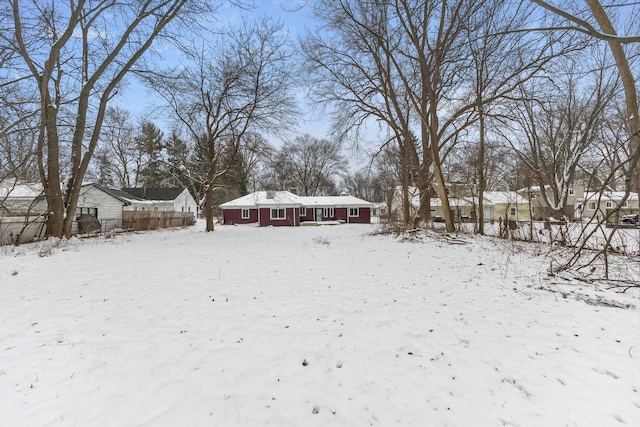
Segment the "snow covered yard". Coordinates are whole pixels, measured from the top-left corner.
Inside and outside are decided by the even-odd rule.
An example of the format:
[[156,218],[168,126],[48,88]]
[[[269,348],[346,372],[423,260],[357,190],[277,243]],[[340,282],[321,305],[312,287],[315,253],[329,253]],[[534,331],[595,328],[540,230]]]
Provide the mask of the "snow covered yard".
[[640,415],[640,299],[600,289],[584,293],[633,307],[621,308],[589,304],[571,293],[548,292],[555,285],[544,281],[545,261],[532,255],[533,250],[486,238],[465,236],[449,241],[429,235],[409,243],[393,236],[371,235],[374,226],[345,225],[326,227],[268,228],[220,226],[214,233],[202,233],[197,227],[65,242],[50,252],[46,244],[0,248],[0,426],[477,426],[596,426],[639,425]]

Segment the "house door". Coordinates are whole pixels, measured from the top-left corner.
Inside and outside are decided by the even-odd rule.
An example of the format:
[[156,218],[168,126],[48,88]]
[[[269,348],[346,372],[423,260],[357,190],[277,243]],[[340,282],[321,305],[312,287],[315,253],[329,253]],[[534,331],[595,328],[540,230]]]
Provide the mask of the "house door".
[[323,208],[315,208],[315,221],[323,221]]

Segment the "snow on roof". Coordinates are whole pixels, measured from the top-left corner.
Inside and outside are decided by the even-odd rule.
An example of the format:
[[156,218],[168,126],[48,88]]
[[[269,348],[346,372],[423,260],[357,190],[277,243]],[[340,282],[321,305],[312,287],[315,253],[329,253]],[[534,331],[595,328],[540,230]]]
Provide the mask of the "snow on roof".
[[[587,200],[592,199],[590,200],[597,199],[600,197],[604,200],[611,200],[613,201],[622,200],[625,194],[625,191],[606,191],[604,192],[589,192],[585,193],[584,199]],[[634,192],[630,192],[627,200],[630,201],[634,200],[638,200],[638,194]]]
[[221,209],[236,208],[247,208],[259,206],[311,206],[326,207],[339,206],[362,207],[370,207],[374,204],[353,196],[299,196],[288,191],[258,191],[248,195],[229,201],[220,205]]
[[42,195],[43,191],[42,185],[39,183],[33,183],[15,184],[11,182],[3,182],[0,186],[0,198],[17,198],[34,199],[39,196]]
[[484,199],[489,201],[495,204],[528,204],[528,200],[521,195],[516,192],[512,191],[485,191],[483,194]]
[[304,206],[325,206],[329,207],[334,206],[369,207],[373,207],[373,203],[364,200],[353,196],[304,196],[300,197]]
[[[473,206],[472,202],[470,200],[462,198],[450,198],[452,197],[448,198],[448,199],[450,207],[462,207]],[[432,207],[437,206],[442,206],[442,202],[440,198],[431,198],[431,205]]]
[[227,202],[220,205],[221,209],[230,208],[253,207],[258,206],[300,206],[303,204],[300,197],[288,191],[257,191],[255,192]]

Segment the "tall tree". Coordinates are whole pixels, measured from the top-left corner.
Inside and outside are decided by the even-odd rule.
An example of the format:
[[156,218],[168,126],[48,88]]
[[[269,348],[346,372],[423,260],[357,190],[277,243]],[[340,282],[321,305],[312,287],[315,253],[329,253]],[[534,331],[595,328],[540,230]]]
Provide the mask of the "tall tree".
[[[638,4],[634,2],[617,4],[613,2],[605,9],[599,0],[585,0],[589,10],[580,14],[567,9],[565,4],[558,6],[543,0],[530,0],[549,11],[563,18],[568,25],[555,29],[565,31],[569,29],[586,34],[595,39],[606,42],[614,58],[617,70],[621,80],[625,96],[625,109],[624,114],[629,150],[629,155],[625,188],[628,193],[633,186],[640,193],[640,174],[638,167],[640,160],[640,115],[637,84],[638,76],[634,76],[625,45],[640,43],[640,31],[638,19]],[[626,25],[619,29],[615,28],[614,21],[607,10],[622,9],[621,15],[629,18]],[[631,34],[619,34],[620,31],[627,31]]]
[[204,205],[203,210],[206,221],[206,231],[214,231],[215,190],[219,188],[222,179],[231,169],[248,133],[258,131],[276,133],[290,126],[296,113],[293,98],[293,88],[294,74],[290,58],[287,35],[281,24],[265,18],[253,22],[243,21],[239,28],[230,28],[214,40],[195,51],[189,52],[190,62],[177,72],[166,77],[156,74],[149,76],[149,81],[167,102],[172,112],[187,132],[194,145],[200,146],[196,151],[204,155],[206,174],[198,178],[204,186]]
[[134,144],[136,151],[136,164],[134,185],[148,187],[160,187],[166,178],[165,161],[163,156],[164,142],[164,134],[161,129],[151,122],[147,121],[143,121],[138,132],[134,137]]
[[125,109],[117,107],[108,107],[105,114],[105,118],[99,144],[97,150],[97,166],[103,173],[98,175],[108,175],[112,184],[122,188],[135,186],[135,177],[133,180],[131,175],[137,172],[136,163],[136,146],[134,136],[134,127],[131,121],[131,115],[129,111]]
[[[177,18],[208,5],[194,0],[137,0],[133,1],[79,0],[73,2],[10,0],[0,5],[4,28],[0,33],[0,37],[16,52],[15,59],[6,64],[7,74],[21,76],[11,82],[16,85],[30,86],[37,95],[33,110],[38,112],[39,121],[38,126],[37,155],[40,178],[44,188],[48,205],[47,234],[54,237],[70,236],[83,179],[98,143],[107,106],[125,77],[153,44]],[[68,163],[68,171],[62,168]]]
[[301,195],[307,196],[330,195],[335,191],[336,178],[347,172],[348,161],[341,152],[341,145],[339,141],[332,141],[325,139],[318,139],[308,134],[304,134],[284,144],[281,149],[286,163],[285,169],[290,170],[291,174],[290,178]]
[[308,34],[302,45],[305,55],[312,96],[314,100],[322,105],[331,106],[334,133],[341,139],[352,132],[356,134],[373,120],[390,132],[379,148],[380,152],[386,149],[389,143],[399,147],[400,179],[403,190],[405,206],[403,220],[406,227],[411,221],[408,206],[408,186],[412,185],[410,172],[416,160],[417,153],[413,134],[411,130],[411,106],[404,86],[393,65],[392,54],[400,46],[401,40],[389,20],[389,2],[330,1],[326,0],[317,4],[317,16],[328,24],[329,28],[337,37]]

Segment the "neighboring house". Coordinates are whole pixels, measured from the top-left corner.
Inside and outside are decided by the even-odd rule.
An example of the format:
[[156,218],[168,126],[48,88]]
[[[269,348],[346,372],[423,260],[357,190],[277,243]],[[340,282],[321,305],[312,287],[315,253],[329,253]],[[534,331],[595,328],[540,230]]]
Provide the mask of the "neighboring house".
[[40,215],[46,212],[47,204],[43,192],[42,185],[38,183],[18,183],[12,180],[5,180],[0,185],[0,215],[7,216],[11,216]]
[[[626,201],[622,203],[625,192],[618,192],[609,191],[605,192],[589,192],[585,194],[583,198],[579,198],[576,202],[578,207],[575,211],[579,218],[590,219],[595,218],[598,220],[606,219],[608,223],[619,223],[623,215],[636,213],[640,210],[639,205],[638,194],[634,192],[630,193]],[[614,217],[616,209],[618,209],[617,218]]]
[[[77,204],[75,220],[72,229],[72,235],[87,231],[78,228],[78,222],[93,221],[95,225],[93,230],[105,232],[121,229],[145,230],[159,228],[189,225],[193,224],[197,210],[197,203],[185,188],[164,188],[114,190],[92,183],[82,184]],[[0,239],[6,240],[11,238],[1,236],[15,236],[25,225],[28,212],[29,218],[41,216],[36,220],[43,224],[47,206],[39,184],[22,184],[14,185],[0,186],[0,214],[3,225],[0,229]]]
[[[484,219],[487,222],[500,219],[509,219],[518,221],[529,220],[530,216],[528,200],[516,192],[510,191],[485,191],[483,195]],[[477,197],[449,197],[449,204],[454,220],[466,220],[474,218],[474,213],[477,208],[478,202]],[[402,219],[402,188],[398,185],[392,200],[391,215],[397,220]],[[411,213],[410,218],[416,218],[420,205],[420,198],[416,187],[409,187],[409,198]],[[432,218],[437,221],[444,217],[441,201],[439,197],[432,197],[430,201]]]
[[[390,217],[396,221],[402,221],[404,217],[403,212],[404,214],[403,191],[402,186],[396,186],[394,192],[389,210]],[[409,214],[409,218],[412,220],[417,217],[420,206],[420,199],[418,187],[408,186]],[[432,214],[434,212],[432,206]]]
[[11,179],[6,179],[0,183],[0,245],[29,242],[44,237],[45,231],[45,216],[47,204],[43,194],[42,185],[38,183],[20,183]]
[[[533,187],[520,189],[516,191],[525,199],[531,201],[531,214],[534,220],[545,220],[552,217],[552,212],[545,200],[542,190],[539,186],[531,186]],[[564,210],[564,215],[570,218],[579,219],[580,217],[581,202],[584,198],[585,190],[583,186],[573,185],[567,189],[567,198]],[[545,186],[544,189],[550,199],[553,199],[552,191],[550,186]]]
[[89,215],[98,219],[101,223],[108,222],[113,222],[114,226],[120,226],[123,210],[132,203],[117,190],[108,189],[93,183],[83,184],[81,188],[76,211],[76,219],[81,215]]
[[382,218],[386,217],[388,214],[388,207],[386,203],[382,202],[376,202],[378,203],[373,203],[373,205],[371,209],[371,216],[379,219]]
[[173,188],[123,188],[122,191],[134,197],[131,205],[130,210],[144,210],[161,211],[184,212],[191,212],[197,217],[198,206],[195,200],[186,188],[175,187]]
[[223,212],[223,224],[251,224],[255,223],[261,226],[298,226],[303,222],[339,221],[349,223],[370,223],[373,204],[352,196],[323,196],[319,197],[299,196],[288,191],[258,191],[219,205]]
[[[448,199],[450,208],[454,221],[468,221],[473,217],[474,205],[470,198],[456,198],[450,197]],[[434,221],[438,221],[444,218],[444,212],[440,198],[431,198],[430,205],[431,203],[431,214]]]
[[528,200],[516,192],[512,191],[487,191],[483,193],[483,198],[485,206],[485,221],[489,221],[503,219],[518,221],[527,221],[531,218]]

